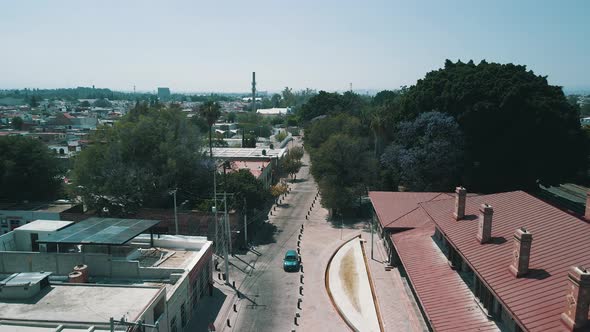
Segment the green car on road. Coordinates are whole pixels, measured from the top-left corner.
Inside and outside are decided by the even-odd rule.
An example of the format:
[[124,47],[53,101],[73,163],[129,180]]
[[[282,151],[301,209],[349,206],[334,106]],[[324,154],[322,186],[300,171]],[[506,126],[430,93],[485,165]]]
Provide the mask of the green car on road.
[[288,250],[285,255],[283,262],[283,265],[284,271],[289,272],[298,272],[300,269],[300,260],[299,256],[295,250]]

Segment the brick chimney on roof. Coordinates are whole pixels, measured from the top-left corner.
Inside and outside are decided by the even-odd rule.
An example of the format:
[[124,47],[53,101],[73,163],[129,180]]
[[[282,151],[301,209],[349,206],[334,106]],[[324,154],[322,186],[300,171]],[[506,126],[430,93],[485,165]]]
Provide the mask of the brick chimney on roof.
[[456,187],[455,194],[455,210],[453,214],[453,215],[456,220],[460,220],[464,218],[465,214],[466,198],[466,189],[463,187]]
[[492,227],[493,207],[488,204],[481,204],[479,211],[480,211],[478,223],[479,223],[478,228],[478,232],[476,238],[481,244],[489,242],[492,238]]
[[566,309],[561,315],[561,320],[567,327],[570,331],[574,331],[587,325],[588,319],[588,315],[590,304],[590,271],[589,271],[582,267],[571,267],[568,274],[568,285],[566,297]]
[[514,232],[513,253],[513,261],[509,267],[509,271],[517,278],[525,275],[528,271],[531,250],[532,240],[532,234],[523,227],[521,227]]
[[587,191],[586,196],[585,213],[584,218],[589,221],[590,221],[590,192],[588,192]]

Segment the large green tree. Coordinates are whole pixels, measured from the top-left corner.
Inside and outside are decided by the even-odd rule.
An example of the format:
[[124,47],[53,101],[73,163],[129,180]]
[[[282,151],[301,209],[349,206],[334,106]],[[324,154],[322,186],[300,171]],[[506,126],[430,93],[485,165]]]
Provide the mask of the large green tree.
[[75,160],[73,175],[77,195],[81,195],[86,203],[100,212],[110,215],[122,215],[136,211],[139,207],[169,207],[173,204],[169,193],[178,187],[178,201],[191,200],[195,197],[206,195],[211,187],[211,180],[212,165],[202,155],[202,141],[197,128],[176,108],[149,108],[144,104],[140,104],[118,122],[113,128],[101,127],[90,139],[93,144],[83,150]]
[[367,129],[362,124],[359,118],[346,114],[339,114],[337,115],[331,116],[316,120],[310,123],[306,128],[304,139],[306,149],[310,150],[319,148],[322,144],[328,140],[330,136],[337,134],[344,134],[353,137],[358,137],[368,135]]
[[38,140],[20,136],[6,136],[0,138],[0,200],[21,201],[26,200],[33,201],[53,199],[58,195],[61,185],[59,164],[56,158],[44,144]]
[[232,205],[238,209],[243,211],[245,203],[249,212],[255,210],[262,210],[264,206],[269,200],[271,198],[270,191],[264,187],[262,182],[254,177],[250,171],[245,169],[241,169],[236,172],[231,172],[224,175],[222,179],[222,186],[226,191],[234,194]]
[[524,66],[482,62],[478,64],[446,61],[444,68],[430,72],[404,93],[401,103],[402,118],[412,119],[422,113],[434,110],[449,114],[456,119],[465,137],[465,184],[473,191],[491,192],[518,189],[535,189],[538,183],[553,184],[574,179],[580,172],[586,169],[587,151],[587,141],[580,128],[579,115],[565,97],[561,87],[549,85],[546,77],[536,75]]
[[368,147],[368,139],[359,137],[353,137],[342,134],[336,134],[329,137],[312,155],[311,173],[318,182],[322,196],[321,204],[335,212],[343,212],[349,208],[357,206],[359,197],[366,193],[366,187],[374,183],[378,169],[378,164]]
[[364,98],[352,92],[346,92],[343,94],[321,91],[317,94],[310,98],[308,102],[302,105],[297,112],[300,119],[305,123],[310,121],[315,118],[322,116],[344,113],[357,116],[360,115],[362,107],[368,102]]
[[16,130],[22,130],[24,123],[23,119],[20,117],[16,116],[11,119],[11,126]]

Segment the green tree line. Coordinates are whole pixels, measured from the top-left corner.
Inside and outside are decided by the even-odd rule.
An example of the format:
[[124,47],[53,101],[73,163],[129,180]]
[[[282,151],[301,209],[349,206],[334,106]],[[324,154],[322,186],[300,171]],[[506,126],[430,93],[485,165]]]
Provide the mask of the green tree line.
[[456,185],[464,185],[474,192],[495,192],[520,189],[533,191],[540,184],[554,184],[585,178],[588,155],[588,140],[580,127],[579,110],[568,101],[560,87],[548,85],[547,79],[519,65],[482,62],[478,64],[447,61],[443,68],[429,72],[413,86],[394,91],[382,91],[372,98],[366,98],[349,92],[342,94],[321,91],[300,108],[297,115],[305,127],[305,145],[312,158],[312,173],[319,183],[325,206],[337,209],[349,206],[366,188],[386,190],[449,191]]

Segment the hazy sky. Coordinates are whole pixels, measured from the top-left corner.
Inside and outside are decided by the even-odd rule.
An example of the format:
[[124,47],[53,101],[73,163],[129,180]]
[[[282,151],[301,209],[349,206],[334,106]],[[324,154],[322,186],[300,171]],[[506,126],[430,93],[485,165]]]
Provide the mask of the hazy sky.
[[256,71],[259,90],[279,90],[284,87],[346,90],[351,82],[355,89],[395,89],[402,85],[412,85],[427,72],[442,67],[445,59],[523,63],[538,74],[548,76],[550,83],[571,88],[590,88],[590,1],[525,1],[521,0],[465,1],[396,1],[331,1],[317,0],[235,1],[231,0],[187,1],[118,1],[3,0],[0,9],[0,88],[45,88],[87,86],[105,87],[120,90],[153,90],[159,86],[168,86],[173,91],[249,91],[251,72]]

